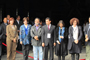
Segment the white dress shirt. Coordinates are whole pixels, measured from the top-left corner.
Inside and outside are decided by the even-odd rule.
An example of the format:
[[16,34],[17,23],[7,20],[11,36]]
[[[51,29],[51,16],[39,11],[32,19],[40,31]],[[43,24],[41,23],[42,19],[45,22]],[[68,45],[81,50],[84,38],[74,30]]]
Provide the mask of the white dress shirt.
[[73,38],[76,40],[78,40],[78,27],[77,26],[75,27],[71,26],[73,27]]
[[20,21],[16,20],[18,23],[19,25],[19,22]]

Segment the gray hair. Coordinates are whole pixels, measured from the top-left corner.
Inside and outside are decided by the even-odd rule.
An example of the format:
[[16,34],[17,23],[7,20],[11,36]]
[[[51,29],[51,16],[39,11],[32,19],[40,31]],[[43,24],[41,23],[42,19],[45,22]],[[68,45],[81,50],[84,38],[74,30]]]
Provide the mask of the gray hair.
[[64,23],[63,20],[61,20],[59,21],[57,26],[59,26],[60,23],[62,23],[64,27]]

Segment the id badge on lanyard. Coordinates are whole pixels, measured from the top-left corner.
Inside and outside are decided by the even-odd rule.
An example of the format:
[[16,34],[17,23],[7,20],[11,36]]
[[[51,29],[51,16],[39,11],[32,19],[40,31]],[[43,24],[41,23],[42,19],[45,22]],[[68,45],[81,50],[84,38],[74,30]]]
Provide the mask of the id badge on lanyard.
[[51,33],[47,33],[47,38],[51,38]]

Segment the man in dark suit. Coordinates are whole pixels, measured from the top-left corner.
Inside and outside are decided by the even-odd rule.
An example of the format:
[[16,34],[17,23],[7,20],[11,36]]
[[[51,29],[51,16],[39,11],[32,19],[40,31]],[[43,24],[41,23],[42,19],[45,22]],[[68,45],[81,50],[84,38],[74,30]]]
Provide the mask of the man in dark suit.
[[20,20],[20,16],[18,14],[16,17],[16,21],[14,22],[18,29],[18,33],[20,29],[20,27],[22,24],[22,22]]
[[[16,21],[14,23],[17,26],[17,29],[18,29],[18,35],[20,31],[20,27],[22,25],[22,22],[20,21],[20,16],[18,15],[16,16]],[[18,46],[17,47],[18,50],[22,50],[21,46],[22,47],[19,41],[18,41]],[[19,40],[19,39],[18,39]]]
[[2,27],[0,25],[0,60],[1,60],[2,50],[2,39],[1,39],[3,34],[2,31]]
[[50,48],[50,56],[49,60],[53,60],[53,43],[55,47],[55,45],[56,45],[54,36],[55,34],[55,26],[51,24],[51,21],[49,17],[48,17],[44,20],[46,21],[46,25],[42,27],[42,45],[44,48],[44,60],[48,60],[48,48]]
[[10,15],[7,15],[7,24],[9,24]]
[[[7,22],[7,18],[4,18],[3,21],[3,23],[1,24],[3,36],[2,37],[2,42],[6,44],[6,30]],[[2,52],[3,54],[6,53],[6,46],[2,45]]]
[[28,18],[27,16],[28,24],[31,24],[32,26],[31,20],[30,22],[29,16]]
[[88,23],[85,27],[85,31],[83,32],[85,32],[85,36],[86,48],[86,60],[90,60],[90,56],[89,58],[90,54],[90,16],[89,19],[89,25]]

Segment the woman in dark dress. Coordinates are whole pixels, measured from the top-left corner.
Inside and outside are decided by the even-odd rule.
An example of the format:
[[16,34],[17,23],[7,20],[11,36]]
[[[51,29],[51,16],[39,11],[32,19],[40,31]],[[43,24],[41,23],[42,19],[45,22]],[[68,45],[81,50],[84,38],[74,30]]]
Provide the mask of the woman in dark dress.
[[81,40],[82,36],[82,31],[81,26],[77,26],[79,25],[79,20],[76,18],[72,18],[70,21],[71,26],[69,28],[69,38],[68,45],[69,53],[71,54],[72,60],[75,60],[75,53],[76,55],[76,60],[79,60],[79,53],[81,53],[81,49],[82,47],[81,42],[82,38]]
[[61,19],[58,24],[58,28],[57,26],[56,31],[55,39],[57,44],[56,43],[56,48],[55,53],[58,57],[58,60],[61,60],[61,56],[62,56],[62,60],[65,60],[65,57],[68,53],[67,48],[68,36],[67,29],[68,28],[64,27],[64,23]]

